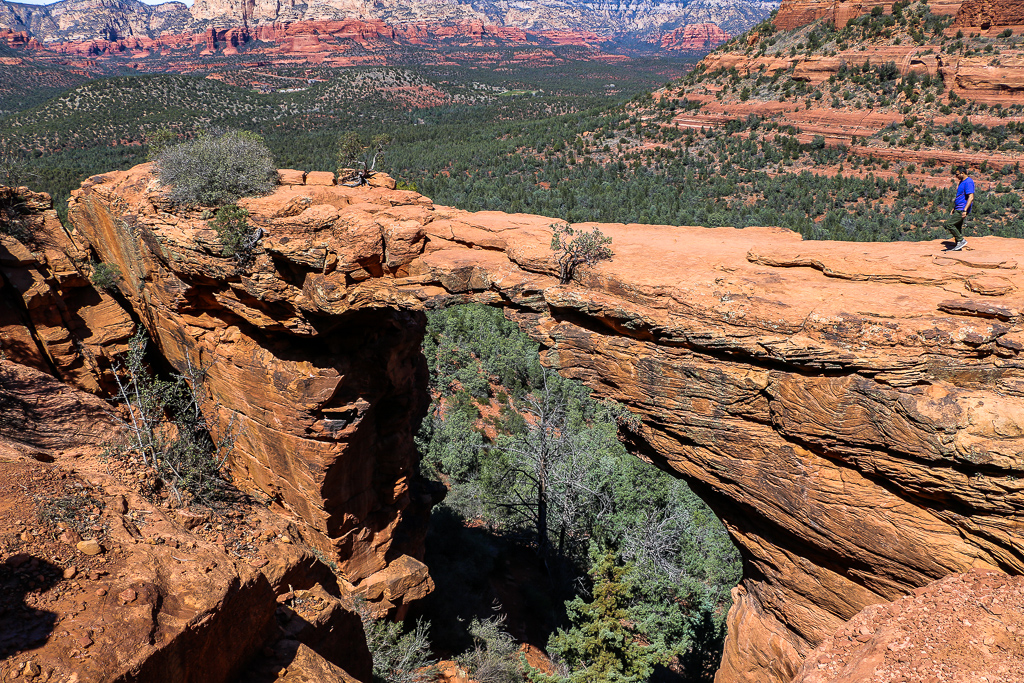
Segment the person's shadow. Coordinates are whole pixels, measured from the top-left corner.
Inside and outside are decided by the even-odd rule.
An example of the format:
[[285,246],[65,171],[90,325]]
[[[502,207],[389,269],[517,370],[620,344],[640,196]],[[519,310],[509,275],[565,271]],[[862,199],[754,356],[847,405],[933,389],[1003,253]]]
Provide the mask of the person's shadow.
[[45,591],[57,584],[62,579],[62,570],[50,562],[23,553],[10,556],[0,566],[0,660],[27,650],[35,649],[45,643],[53,630],[57,619],[57,613],[31,607],[25,599],[28,594]]

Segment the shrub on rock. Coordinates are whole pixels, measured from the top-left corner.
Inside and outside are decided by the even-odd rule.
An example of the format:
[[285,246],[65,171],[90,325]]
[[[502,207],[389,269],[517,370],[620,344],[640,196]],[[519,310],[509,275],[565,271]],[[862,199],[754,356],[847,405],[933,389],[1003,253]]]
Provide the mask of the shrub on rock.
[[233,203],[240,197],[262,195],[272,191],[277,182],[277,172],[273,159],[262,138],[250,131],[230,131],[203,135],[193,140],[169,147],[158,155],[156,162],[160,183],[171,188],[170,199],[177,205],[221,205]]

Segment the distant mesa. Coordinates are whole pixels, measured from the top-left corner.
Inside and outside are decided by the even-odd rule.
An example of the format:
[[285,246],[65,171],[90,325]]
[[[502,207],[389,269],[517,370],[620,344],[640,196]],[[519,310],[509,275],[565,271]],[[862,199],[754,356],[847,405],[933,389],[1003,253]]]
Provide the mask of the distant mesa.
[[705,23],[690,25],[676,29],[662,36],[660,42],[662,49],[681,51],[696,51],[712,49],[728,41],[731,36],[721,29],[718,25]]
[[387,48],[388,44],[409,45],[453,44],[459,46],[548,45],[601,46],[617,40],[657,50],[692,52],[709,50],[763,20],[778,4],[778,0],[642,0],[628,5],[598,1],[571,8],[562,3],[546,0],[527,7],[494,2],[456,2],[336,0],[316,4],[220,0],[197,0],[191,8],[177,1],[150,6],[137,0],[70,0],[39,6],[0,1],[0,33],[9,47],[51,51],[82,56],[129,56],[140,58],[175,50],[201,48],[200,55],[236,54],[254,41],[275,44],[274,52],[298,53],[335,51],[331,44],[355,42],[365,47]]

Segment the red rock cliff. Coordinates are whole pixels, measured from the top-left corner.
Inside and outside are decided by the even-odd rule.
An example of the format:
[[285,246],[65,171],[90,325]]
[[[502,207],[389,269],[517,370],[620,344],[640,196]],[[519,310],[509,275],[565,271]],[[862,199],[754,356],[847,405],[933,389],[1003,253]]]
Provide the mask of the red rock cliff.
[[263,234],[255,266],[238,272],[198,213],[171,213],[147,166],[93,178],[71,200],[71,218],[106,260],[118,263],[126,276],[123,290],[174,364],[188,355],[212,362],[209,382],[216,399],[204,408],[221,431],[235,429],[239,446],[230,465],[239,483],[274,498],[312,544],[337,558],[347,579],[372,599],[395,602],[419,594],[414,529],[403,529],[402,513],[417,501],[410,436],[423,389],[418,346],[422,309],[468,300],[500,305],[546,348],[545,362],[642,415],[643,428],[625,436],[635,451],[688,479],[725,521],[744,556],[744,579],[735,596],[719,683],[789,681],[806,655],[864,607],[892,600],[939,578],[974,568],[1020,572],[1024,361],[1017,240],[975,238],[968,253],[944,254],[937,243],[878,245],[812,242],[776,228],[719,229],[605,225],[616,255],[577,284],[558,285],[549,246],[551,218],[441,208],[413,192],[305,184],[299,171],[282,174],[289,182],[267,198],[242,200]]
[[679,28],[665,34],[661,37],[660,44],[663,49],[678,51],[699,51],[712,49],[728,41],[730,36],[715,24],[695,24]]
[[0,188],[0,220],[10,235],[0,234],[0,357],[47,372],[90,391],[99,392],[107,374],[110,355],[124,350],[135,325],[118,303],[106,292],[90,285],[88,244],[78,234],[65,232],[47,194],[30,192],[26,189]]
[[[774,24],[781,30],[795,29],[822,18],[829,20],[837,27],[842,29],[851,20],[869,12],[876,6],[882,6],[885,13],[890,15],[894,2],[890,0],[875,1],[871,0],[783,0],[779,8]],[[958,0],[934,0],[929,3],[931,11],[937,14],[956,14],[962,3]],[[986,0],[977,0],[982,3]]]
[[995,26],[1005,26],[1024,25],[1024,6],[1018,0],[965,0],[962,5],[956,17],[955,25],[962,27],[978,27],[985,29]]
[[[209,367],[206,382],[212,396],[204,408],[219,437],[233,438],[235,454],[229,463],[236,482],[269,498],[280,512],[294,520],[303,539],[340,567],[343,577],[383,611],[427,594],[432,585],[421,557],[425,514],[432,503],[430,491],[418,489],[412,433],[425,409],[424,367],[419,351],[424,316],[380,303],[371,290],[363,300],[350,304],[338,298],[347,291],[346,278],[367,279],[390,272],[393,256],[383,262],[380,220],[404,240],[409,230],[403,213],[419,209],[416,203],[378,215],[383,206],[342,219],[340,211],[350,203],[344,196],[326,197],[315,188],[283,188],[270,198],[243,202],[272,238],[253,273],[238,272],[232,260],[221,257],[216,237],[196,212],[171,213],[144,166],[130,172],[94,178],[72,196],[68,215],[107,262],[116,263],[123,275],[122,290],[169,362],[180,369],[187,360]],[[324,242],[323,230],[337,226],[344,243]],[[306,268],[320,273],[307,278]]]
[[[271,682],[285,666],[295,679],[306,675],[321,681],[369,680],[370,659],[359,618],[328,567],[311,550],[283,539],[295,535],[289,521],[261,504],[234,498],[216,508],[180,509],[161,503],[149,469],[133,461],[112,461],[105,452],[110,439],[121,429],[108,403],[73,386],[100,393],[108,386],[111,357],[124,349],[136,325],[114,296],[90,284],[90,245],[80,233],[64,231],[46,195],[0,187],[0,577],[0,679],[167,683]],[[404,583],[379,582],[379,593],[417,587],[415,566]],[[302,597],[297,613],[294,590]],[[383,609],[382,596],[370,596]]]

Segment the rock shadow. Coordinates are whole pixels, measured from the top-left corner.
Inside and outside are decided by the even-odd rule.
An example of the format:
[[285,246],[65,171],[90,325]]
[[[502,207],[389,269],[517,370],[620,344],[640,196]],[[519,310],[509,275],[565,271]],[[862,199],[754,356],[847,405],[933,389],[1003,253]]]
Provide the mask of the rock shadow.
[[0,566],[0,660],[42,646],[53,632],[57,619],[57,613],[32,606],[30,596],[50,589],[62,579],[62,569],[43,559],[24,553],[10,555]]

